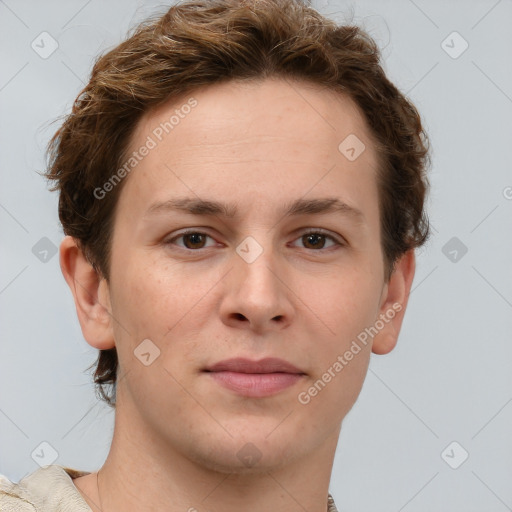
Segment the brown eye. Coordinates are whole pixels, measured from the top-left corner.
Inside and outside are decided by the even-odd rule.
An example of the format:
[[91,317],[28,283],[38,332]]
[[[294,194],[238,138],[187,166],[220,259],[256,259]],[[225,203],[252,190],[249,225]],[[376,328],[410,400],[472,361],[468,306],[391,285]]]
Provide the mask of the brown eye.
[[303,235],[302,239],[305,246],[310,249],[322,249],[325,245],[325,235],[320,234],[316,233],[309,234]]
[[207,235],[200,233],[193,233],[191,234],[187,234],[182,236],[184,241],[184,245],[189,249],[194,249],[203,248],[205,241]]
[[[302,244],[305,249],[314,250],[319,250],[332,248],[334,246],[342,246],[346,245],[343,242],[339,241],[333,236],[326,234],[319,230],[313,230],[315,231],[310,231],[303,234],[296,240],[301,240]],[[329,241],[330,245],[326,246]]]
[[[194,231],[188,231],[180,234],[165,242],[166,245],[176,245],[181,248],[187,250],[197,250],[209,247],[213,245],[207,246],[207,239],[213,240],[211,236],[210,236],[205,233]],[[182,243],[178,243],[179,240],[182,240]]]

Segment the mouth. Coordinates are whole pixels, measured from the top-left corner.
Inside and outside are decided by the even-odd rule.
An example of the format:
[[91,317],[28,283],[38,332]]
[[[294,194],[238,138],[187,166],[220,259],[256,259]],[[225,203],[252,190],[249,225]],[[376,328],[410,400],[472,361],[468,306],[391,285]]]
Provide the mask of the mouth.
[[257,361],[241,358],[236,358],[218,362],[204,370],[215,382],[239,395],[256,398],[261,398],[274,395],[296,384],[303,379],[306,374],[290,363],[281,359],[273,358],[267,358]]

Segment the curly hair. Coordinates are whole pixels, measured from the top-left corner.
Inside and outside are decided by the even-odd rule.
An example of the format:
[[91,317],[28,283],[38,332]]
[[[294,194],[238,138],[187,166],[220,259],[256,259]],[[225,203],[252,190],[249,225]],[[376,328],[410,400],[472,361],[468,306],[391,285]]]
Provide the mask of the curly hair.
[[[401,255],[424,244],[429,236],[429,224],[424,205],[429,185],[426,173],[430,163],[428,138],[416,107],[388,80],[380,63],[380,51],[374,40],[362,29],[353,25],[340,25],[322,15],[301,0],[186,0],[170,7],[166,13],[152,16],[134,28],[122,43],[96,59],[89,81],[77,97],[70,113],[48,144],[47,153],[49,159],[46,177],[55,182],[52,190],[59,190],[59,216],[65,234],[73,237],[95,270],[108,281],[110,249],[114,212],[122,186],[122,182],[100,201],[94,192],[121,164],[130,139],[142,115],[177,96],[221,81],[261,79],[268,77],[287,77],[307,81],[349,96],[357,105],[368,123],[379,157],[377,176],[382,247],[387,280],[391,276],[396,262]],[[118,362],[116,348],[99,351],[94,378],[99,397],[114,408]]]

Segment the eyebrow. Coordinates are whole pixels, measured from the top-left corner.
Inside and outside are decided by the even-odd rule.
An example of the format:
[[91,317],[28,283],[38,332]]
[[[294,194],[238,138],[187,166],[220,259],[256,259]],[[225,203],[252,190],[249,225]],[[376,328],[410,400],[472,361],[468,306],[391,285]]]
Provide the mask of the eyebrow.
[[[236,204],[229,204],[211,200],[206,200],[190,197],[184,197],[182,198],[173,198],[162,202],[158,202],[150,206],[144,215],[144,217],[152,214],[179,211],[194,215],[215,216],[220,216],[226,218],[235,218],[238,214],[238,210]],[[361,224],[364,220],[364,214],[358,209],[335,197],[327,197],[329,198],[307,199],[299,199],[285,205],[281,216],[286,217],[304,215],[314,215],[330,213],[340,213],[352,219],[356,222]]]

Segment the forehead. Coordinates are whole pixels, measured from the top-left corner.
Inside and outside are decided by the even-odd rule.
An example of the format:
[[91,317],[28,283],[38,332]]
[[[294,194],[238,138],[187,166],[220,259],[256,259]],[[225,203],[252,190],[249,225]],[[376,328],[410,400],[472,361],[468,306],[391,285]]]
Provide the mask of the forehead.
[[[153,132],[156,139],[173,139],[178,143],[186,140],[188,147],[196,142],[226,145],[229,141],[236,144],[265,144],[266,138],[285,137],[289,140],[293,138],[302,145],[309,140],[314,141],[317,148],[319,142],[330,150],[338,145],[346,136],[353,134],[370,142],[371,135],[362,112],[354,101],[347,95],[310,82],[276,77],[264,79],[240,81],[235,80],[213,84],[181,95],[146,113],[139,122],[132,140]],[[186,126],[193,123],[193,134]],[[191,97],[196,105],[190,109]]]
[[355,103],[347,96],[311,83],[286,79],[267,79],[256,81],[229,81],[201,88],[175,98],[143,116],[133,133],[127,156],[152,139],[152,148],[131,173],[121,197],[129,195],[132,209],[139,203],[166,199],[170,191],[189,196],[221,198],[230,195],[244,201],[257,198],[261,205],[276,198],[288,203],[315,188],[317,193],[343,188],[353,203],[361,200],[361,196],[368,193],[376,200],[375,176],[377,164],[377,155],[364,117]]

